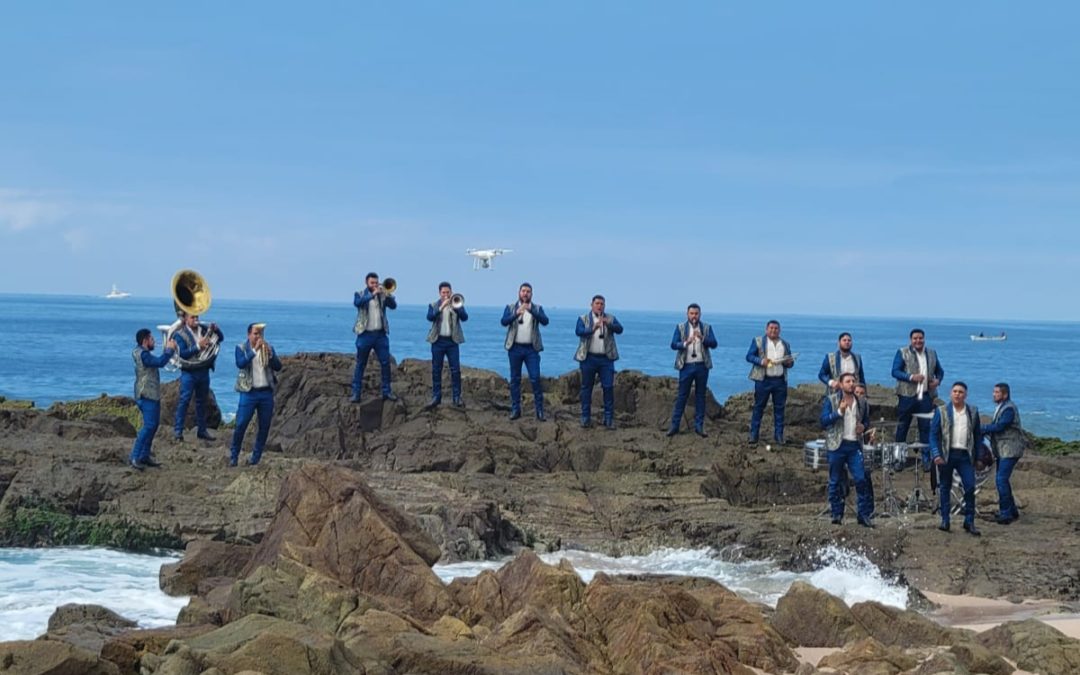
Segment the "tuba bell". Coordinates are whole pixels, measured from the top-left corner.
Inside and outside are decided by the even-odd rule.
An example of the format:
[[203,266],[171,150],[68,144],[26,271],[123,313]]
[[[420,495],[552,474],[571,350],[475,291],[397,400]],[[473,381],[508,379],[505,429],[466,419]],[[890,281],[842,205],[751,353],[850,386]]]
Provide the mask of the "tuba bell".
[[392,295],[396,291],[397,287],[397,283],[395,279],[391,277],[387,277],[381,285],[382,289],[387,293],[385,294]]
[[450,305],[454,310],[464,307],[465,299],[463,295],[459,293],[456,293],[451,296],[450,301]]
[[[208,311],[211,305],[212,297],[209,287],[203,276],[194,270],[182,269],[174,275],[170,288],[177,320],[168,326],[159,326],[163,334],[163,341],[167,343],[182,326],[184,314],[198,316]],[[208,336],[209,344],[194,357],[189,359],[181,359],[177,353],[165,369],[173,371],[185,366],[190,367],[204,366],[217,357],[220,347],[216,331],[211,331]]]

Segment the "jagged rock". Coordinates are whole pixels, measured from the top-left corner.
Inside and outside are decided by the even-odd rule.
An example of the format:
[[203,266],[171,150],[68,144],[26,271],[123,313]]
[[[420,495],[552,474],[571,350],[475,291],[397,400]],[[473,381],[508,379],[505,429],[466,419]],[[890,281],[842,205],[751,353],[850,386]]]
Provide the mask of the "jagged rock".
[[411,519],[376,496],[359,474],[344,468],[307,464],[288,475],[282,484],[276,515],[244,573],[248,573],[262,565],[274,565],[279,557],[295,561],[348,587],[419,618],[434,620],[452,608],[450,594],[429,567],[441,556],[438,547]]
[[956,643],[950,648],[950,652],[957,657],[960,663],[972,672],[990,675],[1010,675],[1014,669],[1002,658],[992,653],[986,647],[969,639],[965,639]]
[[851,641],[868,637],[867,631],[858,622],[852,612],[842,600],[804,582],[796,581],[778,602],[770,624],[785,638],[796,645],[808,647],[841,647]]
[[525,550],[497,571],[486,571],[471,579],[456,579],[449,586],[450,591],[461,608],[460,615],[469,625],[481,624],[491,628],[527,606],[558,611],[567,617],[573,616],[583,600],[585,585],[570,565],[565,563],[555,566],[545,564],[531,550]]
[[94,654],[98,654],[101,650],[102,646],[109,638],[137,625],[135,621],[127,619],[104,607],[87,604],[67,604],[56,608],[48,620],[47,633],[41,639],[45,639],[66,642]]
[[163,653],[170,642],[194,637],[212,630],[216,627],[209,625],[188,625],[153,629],[129,630],[107,640],[101,649],[100,657],[115,664],[122,675],[139,675],[139,667],[142,660],[146,655],[159,655]]
[[254,547],[199,539],[188,543],[183,558],[180,562],[163,565],[159,572],[159,585],[166,594],[177,596],[192,595],[199,592],[198,584],[201,580],[218,577],[236,578],[249,562],[254,552]]
[[[161,384],[161,420],[162,426],[158,434],[168,434],[172,428],[179,399],[180,385],[179,379]],[[211,387],[206,406],[206,420],[208,428],[219,429],[223,421],[222,412],[217,402],[214,392],[214,388],[223,386],[232,387],[232,382],[211,374]],[[185,430],[194,430],[197,425],[194,396],[189,404],[185,419],[184,426]]]
[[895,608],[871,601],[854,604],[851,608],[852,615],[867,633],[883,645],[905,647],[922,647],[940,645],[952,645],[964,638],[963,633],[943,626],[915,612]]
[[935,652],[927,659],[921,662],[914,671],[910,671],[910,675],[970,675],[971,671],[958,659],[956,655],[950,652]]
[[95,654],[65,642],[43,639],[29,641],[0,642],[0,671],[5,675],[121,675],[116,665],[100,658]]
[[818,668],[833,668],[838,672],[853,675],[892,675],[915,668],[918,663],[916,659],[905,654],[895,647],[886,647],[872,638],[861,638],[847,645],[842,651],[827,655],[819,661]]
[[1080,641],[1069,637],[1049,625],[1034,619],[1029,619],[1019,622],[1007,622],[977,635],[977,642],[996,654],[1002,654],[1014,662],[1020,669],[1052,675],[1080,672]]

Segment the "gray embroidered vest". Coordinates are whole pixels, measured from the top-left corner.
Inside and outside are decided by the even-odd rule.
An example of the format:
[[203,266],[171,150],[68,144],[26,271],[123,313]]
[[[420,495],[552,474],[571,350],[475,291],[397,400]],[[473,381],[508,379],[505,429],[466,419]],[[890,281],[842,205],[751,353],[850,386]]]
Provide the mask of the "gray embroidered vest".
[[[465,340],[459,318],[456,311],[452,310],[449,313],[449,320],[451,328],[451,333],[450,337],[455,344],[462,344]],[[443,317],[443,313],[439,311],[439,318],[433,321],[426,340],[429,344],[436,342],[440,336],[440,328]],[[437,309],[441,301],[434,302],[429,307]]]
[[[838,450],[843,440],[844,420],[842,416],[833,425],[826,430],[826,449],[830,451]],[[862,423],[869,418],[869,402],[864,398],[856,398],[857,404],[857,408],[856,412],[858,423]],[[838,412],[839,406],[843,396],[842,391],[829,396],[833,412]]]
[[[830,374],[830,379],[838,380],[842,374],[841,369],[841,360],[837,358],[837,351],[832,351],[828,353],[827,358]],[[851,356],[854,360],[855,370],[853,374],[855,375],[857,384],[863,384],[858,381],[860,372],[862,368],[861,356],[851,351]]]
[[[676,370],[681,370],[686,363],[687,351],[685,348],[677,350],[674,366]],[[681,340],[685,343],[689,336],[689,321],[684,321],[677,326]],[[702,350],[703,362],[707,369],[712,369],[712,362],[710,350],[699,344],[698,348]],[[700,328],[703,342],[709,336],[709,325],[703,321],[699,321],[698,324]]]
[[[909,375],[920,374],[917,355],[911,346],[900,348],[901,355],[905,365],[905,370]],[[898,396],[911,397],[917,397],[918,383],[898,380],[896,389]],[[928,380],[933,378],[938,364],[936,353],[933,349],[924,348],[927,365],[927,373],[920,373],[926,375]],[[933,397],[936,393],[936,389],[930,390],[928,386],[926,393]]]
[[143,346],[138,346],[132,352],[135,368],[134,399],[142,398],[155,401],[160,401],[160,376],[159,369],[147,367],[142,363]]
[[[974,452],[976,440],[973,435],[975,422],[978,418],[978,410],[973,406],[965,403],[965,411],[968,417],[968,424],[966,437],[962,441],[962,445],[954,446],[952,439],[952,420],[949,416],[949,408],[954,407],[950,401],[938,407],[941,420],[941,436],[939,440],[939,445],[944,460],[948,463],[951,447],[961,447],[968,450],[974,461]],[[954,409],[953,414],[956,414]]]
[[994,415],[993,422],[997,422],[999,418],[1008,407],[1014,411],[1014,422],[1003,431],[991,434],[991,444],[996,455],[1001,458],[1022,458],[1028,442],[1022,429],[1019,411],[1011,400],[1007,400]]
[[357,318],[354,325],[354,333],[358,335],[364,333],[367,329],[369,321],[369,309],[373,303],[378,303],[379,310],[381,313],[382,325],[382,329],[388,336],[390,331],[384,304],[385,298],[377,301],[373,299],[366,304],[357,308]]
[[[763,381],[766,376],[766,368],[753,363],[748,378],[754,381]],[[754,338],[759,358],[766,358],[768,353],[765,341],[768,339],[764,336],[758,336]],[[785,357],[791,354],[790,344],[785,340],[781,338]],[[787,375],[788,367],[784,366],[782,378],[787,381]]]
[[[588,351],[589,344],[591,340],[591,331],[593,327],[593,315],[591,311],[579,317],[586,328],[590,330],[590,335],[584,336],[580,336],[580,341],[574,356],[575,360],[581,362],[585,361]],[[609,327],[604,328],[605,332],[603,339],[604,356],[612,361],[617,360],[619,356],[615,340],[615,336]]]
[[[507,335],[504,344],[505,350],[510,350],[513,346],[515,342],[519,324],[517,318],[511,322],[507,328]],[[543,351],[543,345],[540,333],[540,323],[534,318],[532,325],[533,332],[532,339],[532,346],[538,352]],[[516,302],[507,306],[512,313],[516,311],[518,304]]]
[[[235,391],[243,393],[250,392],[254,386],[253,377],[253,372],[254,362],[252,361],[244,368],[238,369]],[[272,390],[276,388],[277,380],[276,372],[267,364],[269,386]],[[249,348],[247,341],[238,344],[239,348],[247,352]]]

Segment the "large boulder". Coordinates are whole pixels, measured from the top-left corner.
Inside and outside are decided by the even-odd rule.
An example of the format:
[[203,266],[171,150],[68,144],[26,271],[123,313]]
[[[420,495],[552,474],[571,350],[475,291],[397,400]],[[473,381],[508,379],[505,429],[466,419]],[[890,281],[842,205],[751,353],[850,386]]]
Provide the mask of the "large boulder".
[[110,638],[136,626],[136,622],[125,618],[102,606],[86,604],[67,604],[56,608],[48,620],[47,629],[44,639],[66,642],[97,655],[100,652],[103,644]]
[[868,634],[883,645],[905,647],[924,647],[940,645],[953,645],[965,637],[961,631],[945,627],[915,612],[887,606],[877,602],[869,601],[855,604],[851,608],[851,612],[857,622],[865,629]]
[[796,581],[778,602],[771,624],[781,635],[794,644],[805,647],[842,647],[851,641],[865,638],[869,636],[866,630],[857,620],[854,614],[841,599],[801,581]]
[[915,668],[918,662],[915,658],[904,653],[895,647],[888,647],[871,638],[863,638],[850,643],[844,650],[830,654],[822,658],[818,664],[819,668],[831,668],[841,673],[850,673],[854,675],[894,675]]
[[216,629],[213,625],[188,625],[149,629],[129,630],[107,640],[100,650],[101,658],[114,663],[119,669],[121,675],[139,675],[142,658],[147,655],[162,655],[169,644],[175,640],[188,639]]
[[120,675],[120,671],[115,664],[100,658],[96,654],[65,642],[43,639],[31,641],[16,641],[0,643],[0,673],[7,675]]
[[1069,637],[1045,623],[1032,618],[1018,622],[1007,622],[977,635],[977,642],[996,654],[1002,654],[1016,663],[1017,667],[1024,670],[1052,675],[1080,673],[1080,641]]
[[439,548],[414,520],[378,498],[357,472],[334,466],[306,464],[287,475],[281,486],[275,515],[264,537],[244,571],[245,576],[263,565],[274,566],[280,558],[294,561],[338,582],[343,586],[379,600],[389,606],[421,619],[434,620],[451,610],[452,602],[447,589],[430,568],[441,557]]
[[200,592],[199,583],[216,578],[236,578],[250,561],[255,549],[251,546],[233,544],[202,539],[197,539],[188,543],[182,561],[162,565],[159,572],[159,586],[165,593],[175,596],[193,595]]
[[[171,429],[178,405],[180,389],[179,379],[161,385],[161,420],[162,426],[159,430],[160,436],[168,433]],[[218,380],[216,386],[213,374],[211,374],[212,382],[206,405],[206,421],[209,428],[217,429],[221,427],[223,420],[222,411],[218,405],[214,391],[214,387],[223,384]],[[194,397],[192,398],[185,417],[184,428],[189,431],[197,426]],[[225,386],[231,386],[230,382]]]

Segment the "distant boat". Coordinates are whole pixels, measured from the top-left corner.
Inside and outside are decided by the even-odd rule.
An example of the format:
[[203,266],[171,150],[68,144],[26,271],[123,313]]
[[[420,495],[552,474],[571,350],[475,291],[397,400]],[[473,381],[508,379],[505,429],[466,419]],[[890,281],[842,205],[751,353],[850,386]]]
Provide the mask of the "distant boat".
[[111,290],[108,294],[103,297],[106,299],[121,299],[129,297],[132,295],[128,292],[119,290],[116,284],[113,284]]
[[1005,332],[1002,332],[998,335],[988,336],[982,333],[977,335],[973,334],[970,335],[970,341],[1007,341],[1007,336]]

